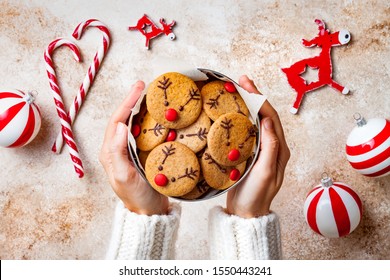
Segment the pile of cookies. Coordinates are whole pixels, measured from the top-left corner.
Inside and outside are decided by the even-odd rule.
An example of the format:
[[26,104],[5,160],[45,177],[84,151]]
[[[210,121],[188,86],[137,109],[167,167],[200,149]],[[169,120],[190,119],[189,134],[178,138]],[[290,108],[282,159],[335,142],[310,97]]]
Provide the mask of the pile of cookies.
[[252,155],[256,144],[257,129],[248,118],[249,110],[233,83],[216,80],[201,85],[196,83],[188,77],[179,73],[171,72],[160,76],[151,83],[147,89],[146,100],[141,106],[140,111],[133,119],[131,130],[136,142],[139,161],[144,169],[146,177],[152,187],[164,195],[186,199],[195,199],[205,194],[210,188],[220,190],[227,189],[237,181],[244,174],[247,161]]

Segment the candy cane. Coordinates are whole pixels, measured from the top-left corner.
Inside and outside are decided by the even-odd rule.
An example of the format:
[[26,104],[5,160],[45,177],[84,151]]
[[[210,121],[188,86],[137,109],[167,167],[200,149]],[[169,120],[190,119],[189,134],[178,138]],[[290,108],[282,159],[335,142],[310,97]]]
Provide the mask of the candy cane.
[[[70,107],[68,114],[72,125],[80,108],[99,69],[100,66],[108,50],[110,42],[110,33],[107,27],[101,22],[95,19],[91,19],[80,23],[76,28],[72,35],[75,39],[79,40],[85,30],[89,27],[96,27],[102,31],[103,35],[103,40],[102,44],[96,53],[82,84],[79,89],[79,91]],[[55,142],[52,147],[52,152],[60,153],[63,145],[63,137],[61,131],[57,137]]]
[[83,177],[84,173],[81,159],[80,158],[71,127],[71,121],[65,109],[54,68],[54,64],[51,56],[55,49],[60,47],[64,45],[71,50],[76,61],[80,62],[80,54],[78,49],[76,45],[69,41],[63,38],[59,38],[50,43],[45,51],[44,57],[46,64],[46,69],[49,81],[57,111],[61,123],[63,138],[64,136],[76,173],[78,174],[79,178]]

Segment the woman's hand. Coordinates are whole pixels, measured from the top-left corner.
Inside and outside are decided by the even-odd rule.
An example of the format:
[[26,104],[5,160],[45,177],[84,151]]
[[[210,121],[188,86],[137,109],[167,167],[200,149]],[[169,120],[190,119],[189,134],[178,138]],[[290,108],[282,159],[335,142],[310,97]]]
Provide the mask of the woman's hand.
[[139,81],[132,86],[130,93],[111,117],[107,126],[103,144],[99,157],[99,159],[107,174],[113,190],[123,202],[126,208],[135,213],[148,215],[159,214],[157,215],[167,214],[169,205],[168,198],[160,194],[148,185],[135,168],[133,163],[129,159],[127,144],[128,129],[125,123],[128,119],[133,108],[140,96],[145,86],[142,81]]
[[[270,208],[272,201],[279,190],[283,181],[285,168],[290,157],[290,152],[285,139],[281,123],[277,113],[268,101],[265,101],[259,112],[263,118],[261,122],[261,150],[259,157],[248,175],[241,184],[228,192],[227,199],[227,213],[246,218],[256,217],[266,215],[270,212]],[[249,92],[254,93],[259,93],[253,82],[246,76],[242,76],[239,81],[240,86]]]

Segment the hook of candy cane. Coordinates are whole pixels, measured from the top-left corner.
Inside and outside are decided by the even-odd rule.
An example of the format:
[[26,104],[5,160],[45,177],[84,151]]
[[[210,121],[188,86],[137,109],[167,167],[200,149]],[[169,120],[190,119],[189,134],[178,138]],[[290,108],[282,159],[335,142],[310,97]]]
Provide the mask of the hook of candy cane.
[[71,50],[76,61],[81,62],[80,53],[76,45],[69,41],[63,38],[59,38],[50,43],[46,49],[44,55],[47,73],[58,115],[59,116],[62,130],[62,134],[68,147],[69,153],[74,166],[74,168],[80,179],[84,174],[82,162],[80,158],[71,127],[70,119],[67,113],[66,113],[63,101],[55,71],[53,62],[52,57],[54,50],[62,46],[66,46]]
[[[95,27],[102,31],[103,36],[102,40],[102,44],[97,51],[85,77],[84,80],[79,89],[79,91],[70,107],[68,114],[72,125],[78,113],[84,100],[105,56],[108,50],[110,43],[110,33],[106,25],[95,19],[91,19],[86,21],[82,22],[77,26],[72,35],[75,39],[79,40],[82,36],[83,32],[89,27]],[[52,147],[52,152],[60,153],[63,145],[63,137],[61,131],[57,136],[56,140]]]

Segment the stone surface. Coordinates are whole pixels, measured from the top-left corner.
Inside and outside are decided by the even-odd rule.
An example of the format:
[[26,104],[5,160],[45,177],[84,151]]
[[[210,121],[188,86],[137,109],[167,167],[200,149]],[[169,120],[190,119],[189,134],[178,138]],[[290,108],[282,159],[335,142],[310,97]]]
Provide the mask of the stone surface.
[[[280,216],[284,259],[390,259],[390,178],[370,179],[357,174],[349,165],[344,156],[344,147],[347,136],[354,126],[353,113],[358,112],[367,117],[389,117],[390,101],[389,61],[390,57],[390,7],[388,1],[296,1],[222,1],[151,1],[135,5],[130,1],[121,1],[113,6],[109,1],[95,1],[94,6],[87,1],[16,1],[0,1],[0,38],[1,50],[0,87],[37,90],[39,94],[37,100],[43,116],[42,128],[36,139],[23,149],[0,149],[0,259],[103,259],[109,241],[113,212],[117,199],[110,187],[98,157],[108,119],[126,95],[131,85],[140,78],[149,83],[153,79],[151,62],[158,57],[183,58],[193,64],[219,71],[233,77],[246,73],[254,80],[259,88],[279,112],[292,155],[286,171],[284,183],[271,208]],[[112,33],[112,45],[74,126],[74,132],[87,175],[81,180],[76,177],[66,148],[59,156],[49,150],[60,128],[45,71],[43,52],[47,45],[57,37],[70,37],[78,22],[95,17],[107,24]],[[303,215],[303,204],[308,191],[318,183],[324,170],[336,180],[347,183],[359,193],[363,202],[364,212],[361,224],[351,235],[340,239],[327,239],[315,234],[306,224]],[[345,97],[328,86],[306,95],[298,115],[290,115],[289,110],[296,96],[281,69],[300,59],[316,55],[320,50],[304,48],[300,45],[301,38],[312,39],[317,33],[317,27],[313,20],[321,16],[331,31],[347,28],[353,36],[349,45],[333,48],[334,78],[352,91]],[[208,259],[207,218],[209,208],[224,203],[225,196],[198,203],[182,203],[183,211],[176,248],[177,259]],[[59,49],[54,56],[65,101],[68,106],[82,81],[101,39],[98,30],[88,30],[78,44],[82,52],[83,63],[75,63],[67,49]],[[171,41],[163,35],[151,41],[151,51],[144,48],[145,39],[140,33],[128,30],[145,12],[157,23],[160,17],[178,21],[173,31],[178,39]]]

